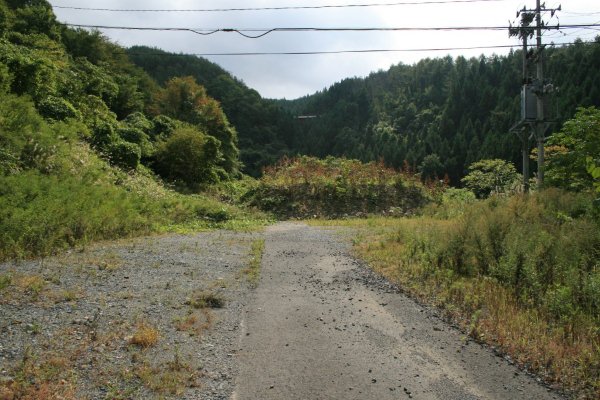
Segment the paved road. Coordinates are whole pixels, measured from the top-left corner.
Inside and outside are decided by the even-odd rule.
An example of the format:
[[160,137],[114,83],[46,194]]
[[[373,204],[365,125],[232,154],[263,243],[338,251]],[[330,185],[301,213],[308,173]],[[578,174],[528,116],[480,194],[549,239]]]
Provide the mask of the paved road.
[[271,227],[266,233],[266,245],[263,260],[261,281],[245,312],[238,359],[240,367],[232,400],[281,399],[423,399],[557,399],[561,398],[483,347],[465,340],[464,336],[437,318],[434,313],[393,290],[368,272],[348,255],[349,247],[329,231],[300,224],[284,223]]

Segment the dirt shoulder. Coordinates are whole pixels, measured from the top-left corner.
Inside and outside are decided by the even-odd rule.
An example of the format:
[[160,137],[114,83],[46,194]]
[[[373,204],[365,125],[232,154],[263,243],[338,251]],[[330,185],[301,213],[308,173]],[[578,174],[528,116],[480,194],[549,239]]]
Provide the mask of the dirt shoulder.
[[349,246],[329,232],[299,224],[283,223],[268,229],[260,283],[244,314],[241,349],[237,356],[241,367],[232,399],[395,399],[404,398],[427,399],[556,399],[560,398],[487,349],[473,342],[438,318],[434,312],[417,304],[400,293],[384,280],[378,278],[349,255]]

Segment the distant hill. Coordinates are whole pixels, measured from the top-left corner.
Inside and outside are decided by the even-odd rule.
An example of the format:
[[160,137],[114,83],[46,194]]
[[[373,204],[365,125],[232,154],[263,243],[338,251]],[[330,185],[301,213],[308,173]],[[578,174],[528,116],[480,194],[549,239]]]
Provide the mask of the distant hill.
[[[516,137],[508,132],[519,117],[522,55],[518,50],[506,56],[496,56],[465,59],[465,57],[425,59],[413,65],[398,64],[385,71],[376,72],[363,79],[355,78],[343,80],[320,92],[297,100],[278,102],[283,107],[296,115],[315,115],[319,117],[305,120],[298,125],[302,139],[293,149],[297,153],[320,156],[344,156],[366,161],[383,159],[386,164],[396,167],[408,166],[417,170],[427,156],[437,155],[441,163],[437,167],[440,177],[447,173],[453,183],[457,184],[471,162],[486,158],[501,158],[520,164],[520,145]],[[558,90],[551,102],[551,116],[557,120],[556,128],[573,115],[578,106],[600,105],[600,38],[588,43],[581,42],[562,48],[548,48],[545,53],[546,73]]]
[[297,128],[290,113],[284,110],[277,102],[261,98],[258,92],[250,88],[219,66],[205,59],[190,55],[168,53],[159,49],[140,46],[128,48],[127,53],[132,62],[141,68],[161,84],[174,77],[192,76],[206,88],[208,94],[220,102],[227,116],[238,132],[241,159],[245,166],[243,171],[254,176],[259,175],[263,166],[273,164],[284,155],[290,153]]

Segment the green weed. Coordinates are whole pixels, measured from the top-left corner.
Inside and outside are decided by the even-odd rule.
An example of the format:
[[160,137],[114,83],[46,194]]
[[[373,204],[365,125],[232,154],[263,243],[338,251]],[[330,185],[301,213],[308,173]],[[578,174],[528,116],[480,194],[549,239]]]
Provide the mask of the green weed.
[[265,243],[265,239],[257,239],[252,242],[251,247],[249,258],[250,258],[248,267],[243,270],[243,272],[247,277],[248,281],[253,285],[257,284],[260,277],[260,272]]
[[225,300],[220,294],[212,292],[201,291],[193,294],[186,302],[186,304],[196,309],[213,308],[222,308],[225,304]]

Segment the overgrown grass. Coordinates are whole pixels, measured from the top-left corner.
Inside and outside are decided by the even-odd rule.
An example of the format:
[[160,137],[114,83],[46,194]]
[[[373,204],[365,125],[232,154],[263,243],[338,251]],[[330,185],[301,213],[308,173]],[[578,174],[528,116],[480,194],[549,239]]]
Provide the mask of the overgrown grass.
[[264,211],[271,212],[282,218],[295,217],[299,218],[361,216],[372,213],[388,215],[404,215],[413,211],[427,202],[435,192],[435,187],[427,188],[415,177],[386,167],[383,163],[363,163],[359,161],[329,157],[323,160],[310,157],[302,157],[293,159],[284,159],[277,165],[266,169],[257,187],[251,189],[245,198]]
[[257,239],[252,242],[249,256],[249,260],[248,267],[243,270],[243,272],[246,276],[251,285],[256,285],[260,277],[260,272],[265,243],[264,237],[260,239]]
[[216,308],[220,308],[224,307],[226,302],[222,295],[218,293],[210,291],[198,291],[193,294],[185,303],[196,309]]
[[580,398],[598,398],[600,392],[600,225],[590,214],[591,197],[550,190],[529,196],[518,196],[506,199],[494,198],[482,202],[456,203],[454,211],[445,206],[427,210],[426,216],[408,219],[378,219],[343,221],[335,223],[360,229],[355,241],[355,249],[375,270],[401,285],[418,298],[441,307],[476,339],[490,343],[509,354],[521,365],[541,375],[549,382],[573,391]]

